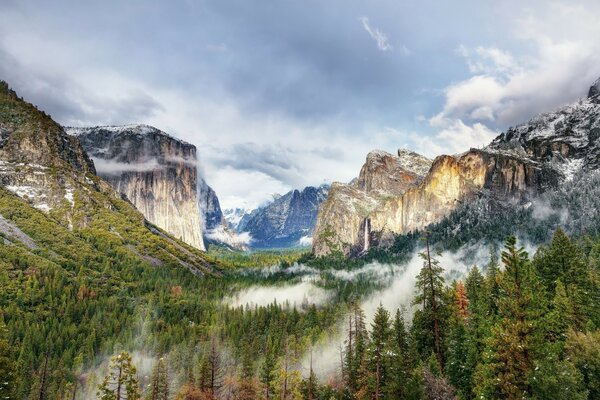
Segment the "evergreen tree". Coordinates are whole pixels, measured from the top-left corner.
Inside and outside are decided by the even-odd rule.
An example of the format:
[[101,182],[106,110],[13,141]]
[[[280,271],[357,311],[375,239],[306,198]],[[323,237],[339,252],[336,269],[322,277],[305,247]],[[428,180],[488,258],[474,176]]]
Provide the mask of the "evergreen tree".
[[276,367],[276,362],[273,347],[270,336],[267,341],[265,359],[260,369],[260,381],[263,385],[265,397],[266,400],[268,400],[272,397],[273,389],[273,383],[275,379]]
[[410,346],[408,334],[402,313],[397,309],[393,323],[390,341],[389,379],[387,387],[387,398],[394,399],[421,399],[421,394],[420,381],[415,373],[416,363],[416,359]]
[[17,397],[13,397],[16,382],[15,381],[15,368],[13,360],[13,355],[7,337],[7,329],[1,311],[0,312],[0,399],[12,399]]
[[381,305],[377,308],[371,328],[371,339],[368,345],[366,365],[367,374],[362,379],[362,385],[363,392],[368,393],[368,398],[378,399],[383,397],[388,390],[390,361],[389,363],[389,343],[391,334],[390,319],[389,312]]
[[499,282],[502,294],[499,304],[499,310],[500,321],[494,326],[482,366],[479,372],[479,384],[476,390],[480,397],[485,398],[519,399],[532,397],[531,382],[532,372],[535,366],[534,360],[535,352],[540,340],[540,325],[538,321],[544,312],[543,303],[539,298],[544,296],[542,287],[538,283],[537,278],[526,253],[523,248],[517,248],[515,237],[507,238],[505,249],[502,253],[502,259],[505,269]]
[[349,316],[348,325],[348,339],[346,342],[346,359],[345,363],[346,375],[346,387],[353,393],[357,392],[360,386],[360,378],[361,371],[364,371],[366,349],[368,338],[368,333],[365,324],[365,319],[364,312],[356,302],[354,302]]
[[548,296],[553,296],[558,279],[564,284],[565,291],[572,304],[572,315],[575,329],[583,330],[591,307],[589,294],[592,289],[592,283],[590,279],[590,275],[579,246],[572,242],[560,228],[555,231],[551,243],[547,246],[541,246],[536,253],[533,262],[542,282],[546,286]]
[[499,312],[499,305],[501,294],[501,289],[499,284],[500,270],[498,259],[496,252],[496,248],[493,246],[490,250],[490,260],[486,268],[486,275],[485,279],[486,287],[486,292],[488,299],[488,312],[491,317],[496,317]]
[[431,349],[436,355],[440,370],[443,370],[442,328],[444,300],[443,295],[444,282],[443,275],[443,268],[439,265],[439,261],[431,256],[428,236],[426,236],[426,251],[419,254],[423,261],[423,266],[416,280],[417,292],[413,304],[422,306],[422,322],[424,325],[422,334],[427,337],[432,336],[433,348]]
[[447,360],[445,372],[449,380],[460,393],[462,398],[466,398],[470,395],[471,389],[471,376],[472,372],[469,362],[470,346],[471,344],[467,324],[470,315],[469,304],[466,293],[465,287],[460,281],[455,283],[450,295],[454,300],[451,307],[450,317],[448,322],[447,346]]
[[169,400],[169,380],[168,367],[165,360],[161,357],[156,364],[153,369],[150,385],[149,391],[146,397],[147,400]]
[[129,352],[124,352],[112,358],[109,367],[109,371],[99,388],[97,395],[100,400],[136,400],[140,399],[139,388],[136,368],[133,364]]

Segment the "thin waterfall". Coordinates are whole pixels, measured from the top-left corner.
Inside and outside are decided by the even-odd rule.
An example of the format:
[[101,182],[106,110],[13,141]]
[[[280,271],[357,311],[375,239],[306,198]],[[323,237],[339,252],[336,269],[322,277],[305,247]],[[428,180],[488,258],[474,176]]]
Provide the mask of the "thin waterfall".
[[370,221],[367,217],[364,222],[364,241],[363,252],[367,252],[369,250],[370,240]]

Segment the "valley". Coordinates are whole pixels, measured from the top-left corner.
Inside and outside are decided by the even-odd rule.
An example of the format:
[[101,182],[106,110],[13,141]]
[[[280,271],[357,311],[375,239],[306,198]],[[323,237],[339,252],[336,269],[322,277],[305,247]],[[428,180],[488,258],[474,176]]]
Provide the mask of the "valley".
[[[110,373],[130,364],[132,398],[169,393],[167,398],[190,399],[221,398],[361,398],[382,392],[384,398],[509,398],[514,384],[541,399],[551,392],[578,398],[594,398],[598,392],[594,355],[600,321],[600,262],[599,100],[592,87],[589,98],[506,131],[485,148],[431,160],[410,151],[370,152],[356,181],[295,190],[251,212],[222,212],[217,195],[198,174],[195,147],[146,125],[64,129],[43,112],[23,100],[3,82],[0,95],[1,160],[0,219],[0,370],[6,383],[0,390],[6,398],[91,399],[112,391]],[[502,349],[526,344],[525,364],[503,364],[516,355]],[[554,380],[559,374],[569,385],[557,387]],[[498,374],[513,374],[511,379],[496,381]],[[252,239],[238,239],[246,231]],[[31,144],[43,142],[44,151]]]

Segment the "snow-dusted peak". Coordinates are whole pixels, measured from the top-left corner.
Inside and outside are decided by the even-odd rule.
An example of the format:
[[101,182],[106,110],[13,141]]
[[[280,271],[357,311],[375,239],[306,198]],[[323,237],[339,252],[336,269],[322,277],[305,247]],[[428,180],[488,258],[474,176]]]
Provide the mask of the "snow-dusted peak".
[[392,154],[383,150],[378,149],[374,149],[367,154],[367,160],[375,160],[387,157],[394,157]]
[[592,85],[589,90],[588,94],[588,98],[597,97],[600,95],[600,78],[598,78]]
[[116,135],[137,135],[142,136],[151,135],[158,135],[173,140],[186,144],[186,142],[171,135],[159,129],[149,125],[143,124],[127,124],[123,125],[112,125],[89,127],[64,127],[65,132],[70,135],[79,137],[80,136],[101,131],[110,133]]
[[397,152],[398,157],[398,161],[401,167],[408,171],[412,172],[420,176],[426,175],[432,165],[432,161],[426,157],[407,149],[399,148]]

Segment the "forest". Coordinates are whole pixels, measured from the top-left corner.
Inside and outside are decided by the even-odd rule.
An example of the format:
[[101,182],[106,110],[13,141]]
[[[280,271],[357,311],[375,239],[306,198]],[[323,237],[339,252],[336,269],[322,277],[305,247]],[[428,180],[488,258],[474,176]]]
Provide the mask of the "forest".
[[[348,281],[325,279],[320,282],[336,293],[325,303],[234,305],[221,301],[235,291],[256,284],[282,285],[303,278],[285,273],[296,265],[283,258],[277,272],[266,276],[259,273],[273,261],[269,254],[261,267],[257,257],[218,276],[195,277],[182,268],[150,268],[107,253],[106,258],[66,269],[23,251],[19,246],[0,245],[3,260],[0,278],[0,369],[2,398],[30,399],[272,399],[600,399],[600,241],[584,236],[571,239],[560,229],[530,257],[513,236],[508,238],[502,250],[491,249],[488,263],[471,267],[465,277],[448,281],[434,245],[417,242],[422,265],[415,284],[412,303],[401,309],[386,309],[380,305],[371,319],[361,307],[361,299],[382,288],[366,278]],[[342,261],[304,257],[299,260],[326,276],[341,267]],[[323,375],[319,365],[323,342],[335,348],[330,352],[334,368]],[[358,268],[359,260],[347,265],[349,271]],[[335,345],[329,339],[337,334],[342,339]]]

